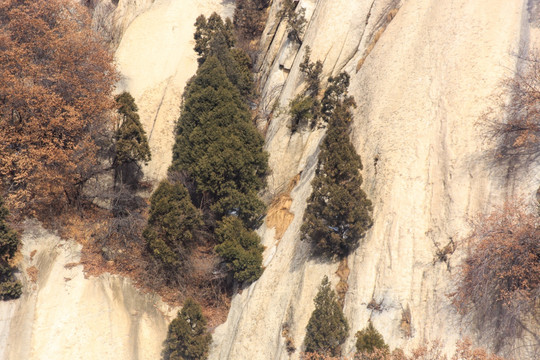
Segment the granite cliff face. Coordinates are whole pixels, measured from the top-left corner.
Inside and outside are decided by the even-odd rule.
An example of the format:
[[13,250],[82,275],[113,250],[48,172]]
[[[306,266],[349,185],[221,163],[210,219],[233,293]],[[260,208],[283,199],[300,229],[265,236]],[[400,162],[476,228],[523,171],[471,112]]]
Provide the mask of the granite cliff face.
[[[81,265],[76,265],[80,259],[80,246],[69,240],[63,240],[41,228],[38,223],[28,222],[22,237],[22,258],[19,266],[25,289],[20,300],[0,303],[0,360],[39,359],[71,360],[76,359],[159,359],[169,322],[176,316],[177,309],[171,308],[162,302],[158,296],[140,293],[127,278],[108,275],[85,278]],[[154,161],[145,170],[146,178],[152,182],[164,177],[171,160],[174,139],[173,128],[180,111],[180,97],[186,82],[196,71],[197,64],[192,41],[195,20],[201,13],[209,15],[214,11],[227,15],[231,14],[233,4],[216,0],[199,1],[193,0],[116,0],[92,0],[95,25],[107,35],[116,49],[116,61],[123,78],[118,91],[126,90],[132,93],[140,109],[141,120],[147,132]],[[35,283],[29,274],[38,274]]]
[[[347,355],[354,351],[354,333],[365,327],[369,318],[391,346],[409,348],[429,340],[442,339],[451,346],[458,337],[470,336],[482,344],[470,325],[462,323],[447,299],[463,249],[458,248],[447,264],[437,261],[436,251],[468,234],[467,218],[519,193],[532,201],[539,180],[534,166],[517,172],[495,167],[489,156],[489,145],[484,142],[476,122],[492,103],[492,95],[498,91],[501,80],[519,70],[518,53],[524,54],[533,47],[538,30],[531,10],[534,4],[521,1],[460,1],[444,2],[432,0],[384,1],[317,1],[301,0],[298,4],[306,9],[307,27],[300,46],[286,37],[286,25],[275,18],[280,2],[274,2],[262,42],[263,56],[260,64],[263,104],[287,106],[290,99],[300,91],[304,82],[299,67],[307,45],[312,49],[311,59],[324,62],[324,77],[346,71],[351,75],[350,91],[357,103],[351,138],[364,163],[364,187],[374,203],[374,225],[357,251],[348,258],[348,288],[344,309],[351,326],[351,333],[345,347]],[[274,230],[263,227],[260,231],[266,246],[266,269],[261,279],[235,298],[227,322],[215,331],[212,359],[281,359],[298,358],[298,351],[291,356],[287,353],[281,327],[287,323],[289,335],[300,350],[318,285],[324,275],[333,275],[332,284],[338,284],[338,263],[326,263],[311,258],[308,245],[299,240],[299,229],[314,170],[322,129],[290,134],[287,117],[277,115],[267,125],[266,139],[273,173],[269,180],[271,192],[279,193],[294,176],[301,173],[298,183],[291,193],[294,218],[281,239],[275,241]]]
[[[344,310],[352,329],[344,351],[350,355],[354,349],[354,333],[371,320],[391,346],[408,348],[439,337],[451,346],[459,337],[470,336],[481,346],[483,342],[469,325],[462,323],[447,299],[463,250],[459,246],[447,263],[436,261],[437,250],[469,233],[468,218],[518,194],[531,199],[539,183],[536,164],[518,171],[494,166],[488,155],[490,144],[484,142],[476,122],[492,102],[501,80],[520,71],[519,53],[526,55],[538,40],[538,1],[498,0],[405,0],[300,0],[298,5],[306,9],[307,26],[301,44],[288,39],[285,21],[275,18],[282,1],[273,0],[261,42],[259,66],[262,114],[257,125],[265,131],[272,172],[268,179],[268,195],[281,198],[259,232],[266,247],[264,263],[267,268],[260,279],[234,298],[227,321],[214,331],[210,359],[298,359],[317,288],[325,274],[337,285],[339,264],[312,259],[309,245],[299,240],[299,231],[317,159],[317,150],[325,128],[291,134],[283,109],[305,84],[299,66],[308,45],[312,51],[311,59],[324,62],[324,78],[346,70],[351,76],[350,92],[357,102],[350,136],[363,161],[364,188],[374,203],[374,225],[359,248],[347,258],[348,269],[340,268],[339,275],[348,281]],[[114,276],[85,279],[80,266],[67,265],[78,261],[78,247],[40,229],[37,224],[29,223],[24,238],[22,276],[29,285],[21,300],[0,304],[0,359],[158,359],[167,326],[175,312],[153,296],[139,294],[126,279]],[[163,179],[171,160],[174,122],[178,117],[180,100],[185,81],[194,74],[197,66],[192,41],[194,19],[201,13],[231,15],[233,2],[214,0],[120,0],[117,5],[105,0],[95,2],[95,22],[113,38],[118,66],[124,77],[118,88],[132,92],[140,109],[141,119],[149,136],[153,159],[144,172],[149,180]],[[284,324],[298,350],[289,356],[282,331]],[[37,283],[31,283],[26,270],[33,265],[38,269]]]
[[141,294],[128,279],[107,274],[97,277],[85,278],[80,260],[80,245],[70,240],[64,240],[45,230],[37,222],[26,222],[23,237],[22,259],[19,266],[23,271],[24,295],[17,301],[4,302],[0,304],[0,359],[158,359],[161,351],[161,344],[166,335],[168,323],[175,315],[175,311],[154,295]]

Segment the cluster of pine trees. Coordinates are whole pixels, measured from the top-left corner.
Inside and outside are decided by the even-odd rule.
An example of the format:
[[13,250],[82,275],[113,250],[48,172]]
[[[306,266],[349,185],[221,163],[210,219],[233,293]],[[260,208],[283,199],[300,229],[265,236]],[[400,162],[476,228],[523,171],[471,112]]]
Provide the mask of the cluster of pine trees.
[[[257,234],[252,230],[260,225],[265,212],[265,205],[256,195],[265,185],[265,176],[268,170],[268,156],[263,149],[264,140],[253,124],[250,112],[246,104],[253,92],[249,58],[243,50],[234,47],[235,39],[231,20],[224,21],[215,12],[208,19],[201,15],[196,21],[195,50],[199,56],[199,68],[196,74],[187,84],[184,94],[181,115],[177,124],[172,164],[168,172],[175,181],[163,180],[152,196],[148,224],[143,234],[147,241],[149,250],[165,271],[172,274],[185,270],[187,261],[194,246],[206,236],[216,243],[215,251],[223,260],[235,280],[239,282],[252,282],[262,275],[262,254],[264,249]],[[206,323],[199,305],[189,298],[177,317],[170,325],[163,353],[163,359],[206,359],[211,336],[206,332]]]
[[[316,100],[316,96],[320,88],[320,75],[322,71],[322,64],[309,62],[309,48],[301,67],[307,78],[307,90],[291,102],[291,110],[299,119],[293,118],[293,126],[296,127],[303,123],[306,118],[310,121],[320,119],[329,125],[321,146],[315,176],[312,182],[313,191],[309,198],[301,229],[303,238],[311,241],[315,246],[316,253],[330,257],[337,256],[344,257],[358,244],[372,224],[372,204],[361,187],[363,179],[360,173],[362,162],[349,139],[349,125],[352,120],[351,108],[355,106],[354,98],[348,95],[349,75],[344,72],[335,77],[330,77],[321,101]],[[295,105],[307,102],[304,112],[293,111]]]
[[209,238],[216,243],[215,251],[223,259],[236,281],[255,281],[262,273],[262,248],[258,235],[252,230],[260,224],[265,212],[265,205],[256,195],[265,185],[264,178],[268,170],[268,157],[263,148],[264,140],[252,123],[251,114],[246,104],[253,91],[249,57],[240,49],[234,47],[235,40],[232,23],[214,13],[208,18],[201,16],[196,20],[195,47],[200,65],[196,74],[187,84],[184,94],[181,115],[177,124],[172,166],[168,171],[175,180],[162,182],[151,198],[150,216],[144,235],[151,253],[165,269],[172,273],[180,271],[197,242]]
[[[301,229],[302,238],[308,240],[313,244],[316,254],[328,257],[343,257],[349,254],[358,244],[372,224],[372,204],[365,192],[361,189],[362,179],[360,172],[362,168],[361,160],[349,139],[349,125],[352,120],[351,108],[356,106],[353,97],[348,95],[349,75],[344,72],[335,77],[330,77],[321,100],[319,93],[321,88],[322,62],[310,62],[310,49],[308,48],[300,68],[306,78],[307,85],[304,91],[290,102],[291,127],[292,133],[309,124],[312,128],[319,120],[329,127],[321,145],[315,176],[312,182],[312,193],[309,198]],[[314,300],[315,308],[308,323],[304,340],[305,352],[315,356],[334,357],[341,355],[341,346],[347,338],[349,327],[336,294],[326,276]],[[377,349],[387,351],[388,347],[370,322],[367,328],[357,333],[357,352],[362,353],[370,353]]]
[[[315,306],[306,328],[306,335],[304,341],[305,352],[330,357],[336,357],[341,355],[341,347],[348,335],[349,326],[337,297],[335,291],[331,289],[331,284],[325,275],[322,281],[317,294],[314,300]],[[388,348],[381,334],[374,327],[370,320],[366,328],[356,333],[357,340],[356,345],[357,353],[368,354],[372,353],[378,350],[388,352]]]

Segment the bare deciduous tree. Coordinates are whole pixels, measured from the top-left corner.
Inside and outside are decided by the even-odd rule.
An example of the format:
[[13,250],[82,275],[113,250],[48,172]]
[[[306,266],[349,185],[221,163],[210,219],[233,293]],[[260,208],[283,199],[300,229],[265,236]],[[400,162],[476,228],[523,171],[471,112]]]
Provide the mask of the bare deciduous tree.
[[504,160],[517,157],[521,159],[525,157],[536,159],[540,153],[540,54],[527,58],[521,58],[522,68],[517,74],[503,81],[501,90],[496,99],[496,106],[489,109],[480,119],[480,123],[485,131],[485,136],[496,143],[495,154],[497,159]]
[[526,318],[538,311],[537,303],[540,298],[540,219],[537,214],[527,213],[523,204],[519,202],[508,203],[487,215],[480,215],[472,221],[472,234],[466,239],[470,247],[469,253],[461,267],[457,290],[452,296],[454,303],[461,312],[467,316],[487,339],[491,339],[498,350],[520,336],[526,330],[538,341],[539,334],[528,328]]

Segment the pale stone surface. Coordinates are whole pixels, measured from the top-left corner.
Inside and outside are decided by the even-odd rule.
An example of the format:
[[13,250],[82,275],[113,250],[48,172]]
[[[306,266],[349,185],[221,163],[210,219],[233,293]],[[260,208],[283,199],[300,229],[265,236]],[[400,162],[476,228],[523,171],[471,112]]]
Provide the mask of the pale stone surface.
[[[374,225],[363,243],[349,259],[350,277],[344,310],[352,328],[344,350],[349,354],[354,350],[354,333],[371,320],[392,347],[410,347],[439,337],[450,345],[462,335],[475,336],[453,311],[446,297],[461,256],[459,249],[451,258],[449,266],[434,261],[437,248],[468,233],[467,217],[520,193],[529,198],[538,186],[537,166],[512,173],[492,166],[485,155],[488,148],[474,123],[488,106],[501,78],[512,75],[519,64],[513,55],[521,48],[528,52],[538,40],[539,26],[536,1],[506,0],[399,0],[300,0],[309,22],[301,46],[287,40],[285,23],[275,18],[281,1],[274,0],[261,44],[263,52],[259,63],[263,109],[269,113],[275,100],[282,109],[280,116],[276,110],[266,132],[266,147],[270,154],[269,194],[278,194],[301,171],[301,179],[291,193],[293,220],[280,241],[275,240],[275,229],[259,228],[266,249],[264,263],[266,267],[261,279],[234,297],[227,322],[215,329],[210,359],[297,359],[302,348],[305,328],[314,306],[312,300],[323,276],[328,275],[335,286],[337,264],[310,259],[310,247],[299,239],[299,229],[317,159],[317,150],[325,129],[289,134],[286,104],[305,85],[298,67],[309,44],[313,60],[323,60],[325,77],[347,70],[351,76],[351,93],[358,103],[351,138],[363,161],[364,188],[374,203]],[[64,264],[77,260],[78,247],[34,227],[25,236],[23,269],[36,264],[40,274],[37,285],[30,285],[21,300],[0,303],[0,359],[157,359],[172,311],[166,313],[155,297],[138,294],[126,280],[112,276],[84,279],[80,266],[65,270]],[[117,60],[124,77],[119,90],[130,90],[139,105],[142,121],[150,137],[153,159],[145,170],[148,180],[162,179],[170,163],[174,123],[178,116],[182,87],[197,69],[192,40],[194,18],[202,12],[208,15],[214,10],[230,14],[231,3],[217,0],[121,0],[115,11],[102,10],[119,27]],[[285,323],[298,350],[289,358],[281,331]],[[375,44],[374,39],[393,9],[400,9]],[[401,316],[407,308],[411,315],[410,338]],[[382,311],[372,311],[366,306],[373,299],[381,303]],[[31,262],[28,255],[34,248],[39,251]],[[368,54],[358,72],[356,65]]]
[[218,0],[155,0],[147,10],[131,21],[123,34],[116,53],[117,66],[123,78],[120,82],[119,91],[126,90],[132,94],[139,108],[139,115],[149,138],[152,160],[144,169],[145,177],[154,182],[164,177],[172,159],[172,149],[174,142],[174,125],[180,113],[181,96],[187,80],[195,74],[197,67],[196,54],[193,50],[194,44],[193,36],[195,19],[202,14],[208,16],[215,11],[226,16],[232,16],[234,4],[230,1]]
[[[77,265],[80,259],[80,246],[70,240],[64,240],[45,230],[36,222],[26,222],[22,240],[22,260],[19,266],[24,287],[23,296],[18,300],[0,303],[0,359],[10,360],[29,359],[159,359],[161,346],[166,334],[168,324],[176,314],[176,310],[163,303],[157,295],[141,294],[127,279],[107,274],[86,279],[82,270],[82,265]],[[36,283],[31,282],[26,271],[35,265],[38,275]]]
[[[433,0],[385,1],[301,1],[299,6],[307,7],[308,24],[301,48],[287,40],[285,24],[273,18],[280,3],[275,1],[262,43],[266,51],[261,62],[263,104],[272,104],[276,99],[284,110],[269,123],[266,137],[272,171],[270,192],[278,193],[298,172],[303,171],[301,180],[292,193],[294,220],[276,247],[273,229],[259,229],[267,249],[265,256],[266,271],[247,291],[235,296],[227,322],[216,330],[210,359],[298,359],[306,328],[313,306],[312,300],[323,275],[329,275],[335,286],[337,263],[323,263],[309,257],[309,247],[299,239],[299,229],[313,173],[321,131],[290,134],[285,113],[288,102],[304,85],[298,66],[308,45],[313,49],[311,59],[324,61],[324,77],[346,70],[351,76],[350,91],[358,103],[351,138],[364,163],[364,188],[374,203],[374,225],[363,243],[348,260],[351,271],[344,311],[352,327],[344,351],[350,355],[354,350],[354,333],[366,326],[369,317],[391,347],[407,348],[440,338],[451,348],[457,338],[468,335],[482,345],[468,324],[462,324],[446,296],[452,289],[452,280],[461,256],[460,249],[451,257],[450,266],[434,261],[437,248],[468,233],[467,218],[517,194],[523,194],[529,199],[538,185],[534,167],[507,176],[508,170],[493,168],[476,122],[489,105],[501,79],[512,75],[517,65],[516,52],[525,45],[531,47],[529,15],[523,1],[492,0],[476,1],[461,0],[449,2]],[[287,353],[281,331],[283,323],[288,323],[297,350],[291,357]],[[389,12],[400,8],[371,50],[367,51]],[[381,303],[382,311],[374,311],[367,307],[372,298]],[[403,324],[403,313],[411,313],[411,326]],[[366,53],[370,53],[358,71],[356,66]]]

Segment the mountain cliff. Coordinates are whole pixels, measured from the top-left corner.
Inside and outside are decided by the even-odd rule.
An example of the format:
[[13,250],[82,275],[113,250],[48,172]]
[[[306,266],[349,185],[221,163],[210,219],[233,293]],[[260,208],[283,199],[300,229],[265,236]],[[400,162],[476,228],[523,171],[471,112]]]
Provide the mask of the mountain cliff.
[[[534,166],[515,172],[494,165],[476,122],[490,105],[503,79],[520,70],[520,55],[533,48],[537,25],[533,21],[530,4],[519,1],[461,1],[445,2],[424,0],[394,1],[321,1],[299,1],[306,10],[307,26],[300,45],[288,38],[285,23],[276,17],[280,4],[274,1],[261,43],[260,75],[262,79],[262,104],[285,106],[303,86],[303,76],[299,68],[308,45],[311,49],[311,60],[322,60],[324,78],[346,70],[351,76],[350,94],[357,100],[351,138],[364,163],[364,187],[374,205],[374,224],[363,243],[348,259],[348,287],[344,308],[353,333],[365,327],[369,318],[392,347],[409,347],[439,338],[451,346],[458,337],[470,336],[479,339],[469,324],[461,323],[447,296],[452,290],[457,266],[465,249],[459,248],[447,263],[437,261],[436,251],[468,234],[469,218],[508,198],[521,195],[532,202],[537,183]],[[272,172],[269,180],[270,192],[277,194],[298,174],[302,174],[290,195],[292,201],[289,210],[294,216],[282,238],[276,239],[274,230],[265,225],[260,231],[267,249],[265,261],[266,269],[260,280],[234,298],[228,321],[215,331],[212,359],[252,358],[259,359],[289,359],[282,330],[286,323],[288,334],[298,348],[302,343],[318,285],[324,275],[331,275],[334,286],[344,274],[339,265],[311,258],[309,245],[299,240],[299,232],[317,156],[317,147],[325,129],[290,134],[287,115],[279,115],[268,120],[266,138]],[[344,350],[349,356],[355,351],[352,333]]]
[[[346,283],[344,310],[352,330],[344,348],[345,356],[354,353],[354,333],[371,321],[391,347],[409,348],[440,338],[451,349],[456,340],[469,335],[477,344],[489,346],[489,338],[481,337],[471,324],[463,322],[449,301],[458,267],[467,250],[458,242],[470,232],[469,218],[513,197],[522,196],[531,203],[539,183],[537,165],[515,168],[495,164],[490,157],[490,143],[485,142],[477,120],[491,107],[504,79],[520,73],[522,57],[531,53],[538,41],[540,25],[537,0],[452,0],[300,0],[298,6],[305,9],[307,24],[298,41],[287,37],[287,23],[278,16],[282,1],[274,0],[269,9],[267,23],[261,39],[256,74],[261,95],[257,124],[265,134],[271,169],[265,196],[273,201],[266,221],[258,231],[266,248],[264,255],[265,271],[259,280],[234,296],[227,321],[214,330],[210,359],[298,359],[317,288],[326,274],[334,285]],[[0,359],[157,359],[175,309],[164,305],[157,296],[140,294],[126,278],[106,275],[86,279],[77,261],[81,249],[71,241],[62,240],[30,221],[23,236],[21,274],[27,286],[22,299],[0,304]],[[172,157],[174,123],[178,118],[183,87],[198,68],[192,40],[195,17],[215,11],[230,17],[235,3],[224,0],[93,0],[95,25],[107,33],[116,49],[116,61],[123,78],[118,89],[130,91],[137,102],[153,155],[151,163],[144,169],[148,181],[163,179]],[[299,66],[309,45],[312,60],[323,62],[323,79],[347,70],[351,77],[350,93],[357,100],[350,137],[363,162],[364,189],[374,204],[374,224],[357,250],[341,263],[313,258],[310,245],[300,240],[300,229],[325,127],[291,133],[286,109],[291,99],[302,90],[305,80]],[[437,252],[454,242],[458,246],[445,262],[438,259]],[[524,338],[514,348],[531,349],[530,339]],[[519,359],[535,358],[524,351],[512,354]],[[285,342],[292,341],[298,350],[290,355]],[[29,270],[33,267],[38,272],[33,282]]]

